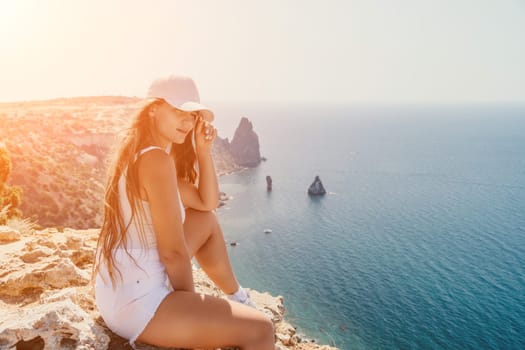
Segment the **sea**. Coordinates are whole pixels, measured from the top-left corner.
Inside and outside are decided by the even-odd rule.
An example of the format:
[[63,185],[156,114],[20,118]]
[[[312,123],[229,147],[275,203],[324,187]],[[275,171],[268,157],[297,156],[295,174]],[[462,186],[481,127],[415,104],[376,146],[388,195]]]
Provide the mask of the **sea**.
[[[287,319],[304,338],[346,349],[525,349],[525,104],[480,104],[475,105],[393,105],[305,106],[301,105],[243,106],[223,106],[216,109],[216,124],[220,136],[231,139],[241,116],[249,118],[259,139],[261,153],[266,159],[258,167],[219,177],[220,189],[232,198],[217,211],[226,240],[239,245],[227,247],[237,278],[244,287],[283,296]],[[328,193],[321,197],[310,197],[306,190],[318,175]],[[266,190],[266,176],[272,176],[272,192]]]

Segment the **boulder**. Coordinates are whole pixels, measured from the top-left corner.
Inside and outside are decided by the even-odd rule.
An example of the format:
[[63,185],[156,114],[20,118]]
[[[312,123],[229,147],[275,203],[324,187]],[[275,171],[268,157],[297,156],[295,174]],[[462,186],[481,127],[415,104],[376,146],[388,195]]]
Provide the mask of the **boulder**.
[[16,241],[20,239],[20,233],[18,230],[11,228],[7,226],[0,226],[0,244],[8,243],[11,242]]
[[326,194],[326,191],[319,177],[320,176],[316,176],[313,183],[312,183],[308,189],[308,194],[311,195],[322,195]]
[[0,345],[10,348],[21,340],[28,341],[40,337],[39,344],[43,343],[46,349],[73,349],[77,348],[88,349],[107,349],[110,338],[105,332],[102,326],[98,325],[94,319],[78,305],[69,298],[61,297],[57,301],[47,302],[28,308],[18,308],[10,310],[2,315],[2,330],[0,330]]

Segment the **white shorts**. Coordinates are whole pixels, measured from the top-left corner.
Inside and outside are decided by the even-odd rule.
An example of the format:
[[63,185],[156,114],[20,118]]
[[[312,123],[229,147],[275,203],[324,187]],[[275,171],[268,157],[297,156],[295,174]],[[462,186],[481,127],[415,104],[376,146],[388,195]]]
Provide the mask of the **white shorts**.
[[96,277],[95,284],[95,300],[101,315],[107,326],[115,333],[122,337],[129,339],[130,345],[135,349],[135,342],[137,338],[143,331],[149,322],[153,317],[159,305],[169,293],[173,290],[165,273],[152,276],[139,276],[139,273],[131,282],[128,274],[124,283],[118,284],[114,290],[109,282],[107,286],[98,274]]

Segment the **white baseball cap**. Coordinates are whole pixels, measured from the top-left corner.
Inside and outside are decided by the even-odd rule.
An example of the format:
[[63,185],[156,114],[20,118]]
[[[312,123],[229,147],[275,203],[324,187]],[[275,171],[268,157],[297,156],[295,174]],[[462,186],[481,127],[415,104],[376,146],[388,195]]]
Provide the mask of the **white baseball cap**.
[[174,107],[180,110],[189,112],[196,111],[200,111],[204,119],[210,122],[214,120],[214,114],[209,108],[201,104],[199,94],[195,83],[190,77],[172,75],[167,77],[156,79],[150,86],[147,95],[150,98],[161,98]]

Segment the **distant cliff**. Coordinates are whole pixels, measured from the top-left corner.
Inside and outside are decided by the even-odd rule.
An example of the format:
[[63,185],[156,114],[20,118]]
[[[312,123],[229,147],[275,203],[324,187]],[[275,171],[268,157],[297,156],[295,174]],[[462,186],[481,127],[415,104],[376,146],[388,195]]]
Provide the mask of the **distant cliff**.
[[243,169],[243,166],[242,166],[236,162],[230,150],[230,144],[227,137],[224,139],[217,136],[214,142],[212,150],[212,156],[214,160],[216,166],[216,170],[218,175],[222,175],[234,172]]
[[252,123],[246,118],[242,116],[240,123],[235,132],[229,148],[237,164],[247,167],[255,167],[260,163],[261,159],[259,145],[259,140],[258,136],[253,129]]

